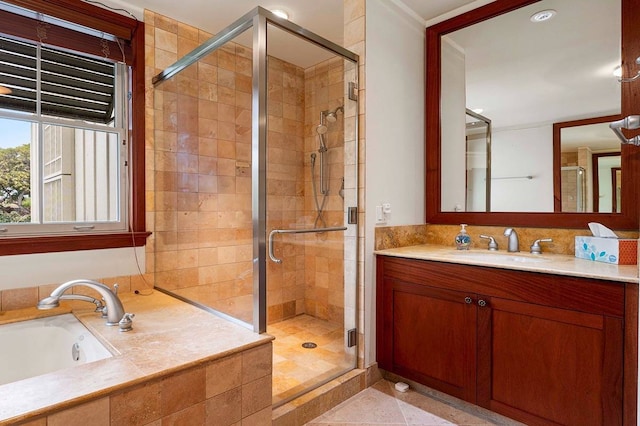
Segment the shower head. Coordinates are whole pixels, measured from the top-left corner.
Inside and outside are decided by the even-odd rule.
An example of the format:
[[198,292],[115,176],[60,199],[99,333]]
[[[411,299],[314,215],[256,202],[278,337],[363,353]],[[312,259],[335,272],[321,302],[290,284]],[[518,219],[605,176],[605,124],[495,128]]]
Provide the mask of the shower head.
[[332,123],[337,121],[337,114],[339,111],[342,112],[344,111],[342,106],[339,107],[334,110],[325,113],[326,119],[328,122]]
[[328,130],[328,126],[324,124],[318,124],[320,125],[316,126],[316,131],[319,135],[323,135],[327,133]]

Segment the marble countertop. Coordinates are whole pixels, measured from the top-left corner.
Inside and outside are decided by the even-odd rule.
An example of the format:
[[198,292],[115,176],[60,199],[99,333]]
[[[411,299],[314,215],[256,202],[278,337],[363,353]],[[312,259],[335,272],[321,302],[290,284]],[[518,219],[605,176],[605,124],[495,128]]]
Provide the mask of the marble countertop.
[[[62,409],[82,401],[106,395],[116,390],[179,370],[198,365],[267,343],[272,337],[265,334],[259,335],[250,330],[157,291],[153,291],[150,295],[122,294],[121,299],[126,311],[135,314],[132,332],[120,332],[118,326],[105,326],[104,320],[91,310],[73,312],[80,320],[115,355],[110,358],[7,384],[0,386],[0,425],[13,424],[44,413],[53,409]],[[17,311],[0,312],[0,324],[50,315],[71,312],[62,302],[60,308],[48,311],[39,311],[34,308]]]
[[488,250],[463,250],[459,251],[454,248],[437,245],[424,244],[374,251],[375,254],[388,256],[481,266],[579,277],[631,283],[638,283],[638,265],[617,265],[580,259],[570,255],[550,254],[533,255],[527,252],[509,253],[502,251],[493,252]]

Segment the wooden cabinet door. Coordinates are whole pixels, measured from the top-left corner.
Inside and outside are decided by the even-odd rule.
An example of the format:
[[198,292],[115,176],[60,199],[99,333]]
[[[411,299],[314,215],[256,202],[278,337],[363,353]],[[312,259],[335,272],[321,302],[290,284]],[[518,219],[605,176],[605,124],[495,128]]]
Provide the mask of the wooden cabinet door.
[[392,324],[390,340],[386,343],[393,372],[468,401],[475,401],[476,341],[476,310],[472,296],[465,293],[409,283],[387,278],[384,286],[391,289],[391,300],[386,301],[390,310],[386,313]]
[[561,309],[496,298],[487,298],[488,306],[478,309],[478,343],[479,347],[478,374],[478,404],[497,412],[520,420],[530,425],[622,425],[623,322],[620,318]]

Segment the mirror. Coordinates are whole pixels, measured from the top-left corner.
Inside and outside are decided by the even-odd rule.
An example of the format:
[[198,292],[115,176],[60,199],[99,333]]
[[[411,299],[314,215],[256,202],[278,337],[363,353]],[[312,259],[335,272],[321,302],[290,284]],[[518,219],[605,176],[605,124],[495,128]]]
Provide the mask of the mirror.
[[[607,205],[612,206],[615,193],[616,208],[594,208],[593,196],[595,190],[586,180],[580,185],[582,201],[580,205],[562,207],[561,181],[562,173],[561,150],[554,145],[555,124],[601,117],[622,117],[633,113],[631,98],[639,91],[640,82],[620,84],[612,74],[614,67],[622,62],[625,77],[637,74],[636,56],[640,56],[640,32],[629,24],[639,16],[640,6],[631,0],[498,0],[485,6],[427,28],[427,183],[427,223],[435,223],[583,228],[589,221],[598,221],[617,229],[638,229],[636,186],[639,148],[618,143],[621,172],[612,178],[610,168]],[[479,112],[491,122],[489,169],[485,187],[472,178],[469,143],[464,131],[467,120],[467,108]],[[557,13],[550,21],[534,23],[529,19],[537,12],[552,9]],[[483,210],[477,208],[477,200],[490,193]],[[621,189],[617,194],[611,185],[614,179]]]

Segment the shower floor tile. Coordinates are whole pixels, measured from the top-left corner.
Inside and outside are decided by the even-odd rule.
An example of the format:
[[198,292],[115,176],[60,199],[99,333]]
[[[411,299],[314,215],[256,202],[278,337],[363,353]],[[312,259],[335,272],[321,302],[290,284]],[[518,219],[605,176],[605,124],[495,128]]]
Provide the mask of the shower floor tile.
[[[268,325],[267,332],[275,337],[273,344],[273,403],[276,404],[296,395],[351,368],[355,365],[355,355],[345,354],[344,335],[342,325],[333,323],[307,315],[301,315],[278,323]],[[302,348],[304,342],[313,342],[318,345],[313,349]]]

